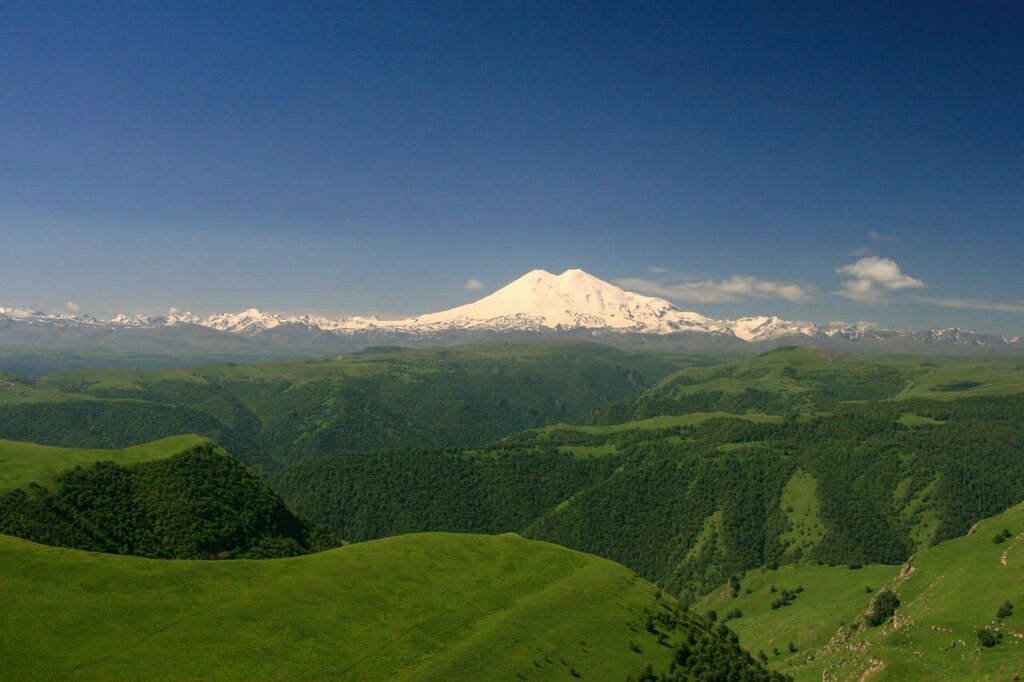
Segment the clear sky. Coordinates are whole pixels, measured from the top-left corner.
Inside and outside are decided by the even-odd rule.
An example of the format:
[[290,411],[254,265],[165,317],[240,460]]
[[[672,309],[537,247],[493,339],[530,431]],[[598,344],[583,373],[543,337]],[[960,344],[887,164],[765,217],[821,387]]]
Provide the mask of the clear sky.
[[473,299],[533,268],[582,268],[599,277],[670,298],[684,307],[715,316],[773,313],[798,320],[869,320],[910,329],[953,325],[1011,334],[1024,333],[1024,9],[1020,2],[831,3],[203,2],[60,3],[0,1],[0,305],[109,314],[183,308],[202,313],[256,307],[279,311],[414,313],[446,308]]

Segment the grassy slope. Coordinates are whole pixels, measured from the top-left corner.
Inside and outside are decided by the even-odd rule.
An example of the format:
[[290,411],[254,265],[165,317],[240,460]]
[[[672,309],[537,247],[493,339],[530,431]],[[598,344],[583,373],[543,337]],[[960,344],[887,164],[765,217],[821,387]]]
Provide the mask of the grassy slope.
[[[872,668],[871,680],[1008,680],[1015,674],[1024,673],[1024,505],[1019,505],[1001,515],[978,523],[974,533],[922,551],[910,561],[913,571],[904,580],[896,576],[889,584],[903,602],[897,613],[898,629],[891,624],[856,632],[845,641],[842,635],[837,635],[829,653],[807,667],[808,678],[821,679],[823,668],[834,679],[847,679],[859,676]],[[977,629],[987,627],[1003,633],[1003,641],[992,649],[981,648],[976,637]],[[1007,599],[1017,607],[1015,613],[1001,623],[996,623],[996,610]],[[1014,537],[1000,544],[993,543],[992,537],[1004,528],[1010,530]]]
[[[806,680],[1007,680],[1024,670],[1024,505],[1019,505],[1001,515],[978,523],[974,533],[919,552],[909,563],[913,570],[904,578],[897,566],[867,566],[857,571],[844,567],[801,565],[784,566],[775,571],[755,570],[743,577],[740,597],[730,598],[725,587],[703,599],[698,608],[714,608],[721,614],[738,607],[744,616],[729,623],[750,651],[765,650],[772,666]],[[873,629],[860,625],[871,598],[864,587],[893,589],[902,601],[894,622]],[[767,588],[774,583],[780,591],[802,585],[805,589],[790,606],[772,610],[769,604],[780,596]],[[975,636],[981,627],[1003,633],[1003,641],[992,649],[983,649]],[[1016,606],[1015,613],[1000,623],[996,621],[996,610],[1007,599]],[[991,538],[1005,527],[1014,537],[997,545]],[[794,641],[799,652],[789,654],[788,642]],[[771,654],[774,646],[781,651],[779,658]]]
[[988,395],[1002,395],[1024,392],[1024,361],[1017,359],[1004,359],[996,361],[962,361],[939,366],[918,377],[902,390],[898,397],[903,398],[954,399],[962,397]]
[[120,450],[60,448],[0,439],[0,494],[33,483],[49,486],[60,472],[80,465],[84,466],[99,461],[113,461],[120,464],[125,464],[162,459],[209,442],[206,438],[192,434],[170,437]]
[[[740,609],[743,617],[729,620],[730,627],[739,634],[744,647],[753,652],[765,651],[771,667],[791,673],[794,664],[805,659],[808,653],[824,646],[842,625],[856,620],[866,607],[870,597],[865,588],[878,589],[898,572],[898,566],[870,565],[859,569],[801,564],[781,566],[777,570],[759,569],[743,575],[739,596],[731,598],[727,587],[720,588],[703,599],[695,608],[701,611],[714,608],[721,618],[732,609]],[[782,590],[794,590],[799,586],[804,589],[790,605],[772,609],[771,604],[779,598]],[[791,641],[798,651],[792,654],[787,647]],[[780,655],[774,655],[773,649],[779,649]]]
[[[684,368],[659,383],[659,388],[668,389],[677,396],[693,393],[715,391],[730,393],[753,389],[769,392],[796,395],[815,391],[822,381],[828,381],[836,371],[848,376],[869,378],[880,369],[888,369],[908,377],[921,373],[923,359],[855,355],[845,354],[813,347],[779,349],[726,365]],[[734,371],[722,373],[722,367],[732,367]]]
[[[5,589],[4,617],[0,623],[0,667],[9,679],[104,679],[141,678],[294,679],[298,678],[373,679],[516,679],[570,678],[572,667],[585,679],[621,679],[649,661],[664,668],[672,652],[644,630],[643,608],[655,608],[655,588],[616,563],[515,536],[454,535],[430,533],[391,538],[292,559],[222,562],[160,561],[51,548],[0,535],[0,572]],[[634,639],[644,652],[630,650]]]
[[561,423],[536,429],[539,433],[547,435],[559,430],[578,431],[590,434],[607,434],[633,430],[654,430],[667,429],[679,426],[693,426],[712,419],[721,418],[736,418],[758,423],[782,423],[782,417],[775,415],[769,415],[753,413],[743,414],[735,414],[723,412],[702,412],[679,415],[665,415],[615,424],[599,425],[574,425]]
[[[604,410],[596,419],[606,424],[642,417],[723,410],[735,412],[781,414],[793,410],[810,413],[843,401],[924,398],[950,400],[962,397],[1004,395],[1024,392],[1024,361],[1019,358],[979,359],[956,359],[931,356],[871,356],[847,354],[813,347],[781,348],[726,364],[685,367],[666,377],[639,396]],[[914,415],[909,415],[906,423],[917,425]],[[622,417],[631,413],[638,416]]]
[[[783,418],[779,416],[753,413],[745,414],[736,414],[724,412],[701,412],[679,415],[666,415],[614,424],[580,425],[560,423],[532,430],[542,438],[555,439],[562,435],[574,433],[581,433],[589,435],[612,435],[630,431],[653,432],[679,427],[696,426],[712,419],[727,418],[741,419],[757,423],[780,423]],[[608,456],[618,454],[621,450],[615,443],[606,443],[598,445],[559,445],[558,449],[579,458]],[[681,437],[677,435],[668,435],[663,437],[667,442],[679,443]]]

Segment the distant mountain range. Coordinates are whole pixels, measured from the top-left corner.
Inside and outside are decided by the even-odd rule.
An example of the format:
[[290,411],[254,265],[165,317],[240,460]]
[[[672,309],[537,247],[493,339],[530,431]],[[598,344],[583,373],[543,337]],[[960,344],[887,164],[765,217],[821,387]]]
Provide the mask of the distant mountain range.
[[629,292],[576,268],[557,275],[536,269],[480,300],[448,310],[399,320],[384,320],[374,316],[326,317],[311,315],[288,316],[251,309],[241,312],[199,316],[186,312],[157,316],[121,315],[105,320],[87,315],[49,314],[21,308],[0,308],[0,343],[35,345],[54,348],[88,345],[139,352],[203,348],[220,352],[269,350],[287,348],[329,352],[386,344],[419,346],[496,338],[553,337],[590,338],[625,347],[645,346],[689,350],[762,348],[807,344],[886,352],[1024,352],[1022,338],[976,333],[961,329],[914,331],[886,329],[867,324],[820,324],[762,316],[723,321],[682,309],[664,299]]

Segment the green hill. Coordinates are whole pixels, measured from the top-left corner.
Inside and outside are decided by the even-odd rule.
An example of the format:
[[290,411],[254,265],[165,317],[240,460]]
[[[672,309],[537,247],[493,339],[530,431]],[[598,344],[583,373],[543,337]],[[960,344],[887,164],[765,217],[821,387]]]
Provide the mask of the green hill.
[[0,440],[0,494],[33,483],[49,487],[54,483],[59,473],[77,466],[83,466],[99,461],[110,461],[122,464],[127,464],[165,458],[210,442],[207,438],[192,434],[168,437],[155,441],[119,450],[80,449],[54,447],[16,441]]
[[290,559],[220,562],[152,560],[51,548],[0,535],[0,580],[4,586],[4,617],[0,622],[0,666],[7,680],[70,679],[410,679],[570,679],[615,680],[637,675],[648,665],[667,672],[674,657],[684,659],[678,671],[719,671],[719,679],[768,679],[768,674],[739,649],[728,632],[683,611],[626,568],[609,561],[513,536],[423,534],[397,537]]
[[525,429],[576,418],[604,404],[635,395],[681,365],[682,358],[623,352],[600,344],[568,342],[484,343],[471,346],[359,353],[328,360],[240,365],[225,364],[178,370],[85,370],[48,376],[34,382],[0,381],[0,437],[63,446],[116,448],[177,433],[198,433],[216,440],[246,463],[288,464],[344,450],[369,452],[389,448],[474,446]]
[[1024,361],[1018,358],[976,359],[912,356],[870,356],[849,354],[813,347],[786,347],[729,363],[706,366],[688,366],[673,373],[639,395],[600,408],[587,415],[587,423],[612,424],[669,415],[716,412],[794,415],[826,410],[841,402],[917,398],[945,400],[967,397],[1005,395],[1024,392]]
[[[823,566],[785,566],[775,571],[760,570],[743,575],[736,598],[727,585],[704,600],[699,608],[712,608],[723,614],[738,608],[743,615],[728,622],[752,651],[779,649],[780,656],[768,655],[769,665],[806,680],[1010,680],[1024,673],[1024,615],[1016,612],[1024,603],[1024,503],[976,525],[969,535],[941,543],[916,554],[903,567],[867,566],[860,570]],[[893,590],[900,602],[893,618],[874,628],[867,625],[864,617],[874,596],[884,589]],[[783,592],[799,586],[803,589],[789,605],[771,608]],[[990,632],[995,646],[983,646],[979,632]],[[794,642],[797,652],[789,652],[788,642]],[[999,612],[1008,601],[1014,608]]]
[[[126,464],[100,460],[59,473],[49,488],[34,484],[0,495],[0,532],[51,545],[114,553],[163,558],[253,558],[291,556],[338,545],[329,533],[296,517],[270,488],[239,462],[208,440],[169,457]],[[134,456],[152,457],[198,439],[185,437],[129,451],[122,461]],[[57,456],[65,462],[99,457],[95,451],[71,454],[59,450]],[[39,453],[25,447],[16,450],[21,454],[51,454],[48,448]]]

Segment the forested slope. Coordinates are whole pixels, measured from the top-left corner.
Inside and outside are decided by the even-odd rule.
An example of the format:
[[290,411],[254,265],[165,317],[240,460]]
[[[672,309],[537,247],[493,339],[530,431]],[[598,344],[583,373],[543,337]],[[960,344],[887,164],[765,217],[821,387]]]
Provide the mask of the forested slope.
[[624,352],[597,344],[546,342],[542,343],[490,343],[464,347],[366,352],[331,360],[251,365],[213,365],[201,368],[160,371],[126,370],[93,370],[53,375],[32,383],[10,380],[0,385],[0,437],[63,446],[116,448],[179,433],[198,433],[216,440],[245,462],[275,466],[345,450],[369,452],[388,448],[471,446],[543,424],[572,420],[606,403],[634,395],[678,367],[683,360]]
[[34,484],[0,495],[0,532],[46,544],[104,552],[161,558],[227,559],[292,556],[339,545],[330,533],[296,517],[272,490],[232,457],[212,443],[204,443],[165,459],[125,465],[106,460],[60,473],[51,488]]
[[478,450],[377,453],[374,457],[337,454],[272,474],[270,481],[294,507],[339,532],[365,538],[418,530],[513,531],[614,559],[681,595],[699,595],[746,569],[774,563],[817,561],[833,564],[902,563],[914,550],[965,533],[973,523],[1024,499],[1024,395],[939,401],[907,400],[835,404],[829,412],[771,421],[719,417],[666,428],[563,428],[524,433]]

